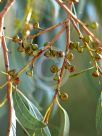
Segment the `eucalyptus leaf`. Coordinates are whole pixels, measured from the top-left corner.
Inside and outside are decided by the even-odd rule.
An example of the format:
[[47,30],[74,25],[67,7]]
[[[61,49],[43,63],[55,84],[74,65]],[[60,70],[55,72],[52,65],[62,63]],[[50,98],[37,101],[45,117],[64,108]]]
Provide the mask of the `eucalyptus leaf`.
[[61,136],[69,136],[69,127],[70,129],[69,118],[67,112],[60,104],[57,98],[56,100],[58,105],[61,110],[62,112],[63,110],[64,120],[63,131]]
[[16,113],[17,118],[18,118],[24,127],[29,129],[33,129],[41,127],[44,127],[45,126],[41,120],[37,120],[39,119],[35,117],[37,116],[33,116],[29,111],[27,108],[27,107],[24,102],[24,97],[21,97],[23,96],[19,94],[21,93],[15,92],[14,95],[14,105]]
[[[47,126],[42,122],[43,118],[43,117],[35,105],[31,103],[29,99],[28,101],[28,98],[25,96],[24,95],[22,92],[18,91],[14,92],[14,101],[15,107],[17,118],[19,121],[21,126],[22,124],[23,128],[27,128],[26,129],[34,131],[35,134],[35,130],[39,130],[39,132],[40,134],[40,131],[44,133],[42,134],[45,136],[51,136],[50,132]],[[38,135],[36,134],[36,136],[40,136]]]
[[96,118],[96,125],[98,136],[102,136],[102,93],[101,91],[101,96],[100,97],[97,105]]

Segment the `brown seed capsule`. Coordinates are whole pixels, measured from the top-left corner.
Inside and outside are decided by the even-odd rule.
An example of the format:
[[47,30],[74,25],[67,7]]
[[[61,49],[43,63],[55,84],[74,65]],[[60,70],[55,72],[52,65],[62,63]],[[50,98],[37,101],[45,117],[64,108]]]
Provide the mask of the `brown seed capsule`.
[[68,98],[68,94],[65,92],[60,92],[59,94],[59,98],[64,101],[66,101]]
[[68,68],[68,71],[71,72],[75,72],[75,66],[70,65]]
[[16,43],[21,43],[23,41],[18,37],[20,36],[14,36],[13,38],[12,36],[12,41]]
[[15,77],[13,80],[13,83],[17,85],[20,83],[20,78],[19,77]]
[[102,53],[102,47],[98,47],[96,50],[96,53]]
[[57,66],[54,64],[53,64],[50,69],[52,73],[57,73],[59,69],[58,70],[58,66]]
[[100,72],[97,70],[93,72],[92,75],[92,76],[97,77],[101,76]]
[[95,56],[95,60],[97,60],[97,61],[102,59],[102,55],[97,53]]
[[31,47],[26,47],[25,49],[25,53],[29,55],[32,55],[33,51]]

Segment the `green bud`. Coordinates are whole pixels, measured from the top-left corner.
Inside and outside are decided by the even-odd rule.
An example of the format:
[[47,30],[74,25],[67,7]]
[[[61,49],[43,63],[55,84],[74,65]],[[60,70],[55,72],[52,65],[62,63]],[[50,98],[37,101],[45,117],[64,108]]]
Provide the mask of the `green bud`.
[[58,71],[59,70],[57,65],[53,64],[50,69],[52,73],[57,73]]

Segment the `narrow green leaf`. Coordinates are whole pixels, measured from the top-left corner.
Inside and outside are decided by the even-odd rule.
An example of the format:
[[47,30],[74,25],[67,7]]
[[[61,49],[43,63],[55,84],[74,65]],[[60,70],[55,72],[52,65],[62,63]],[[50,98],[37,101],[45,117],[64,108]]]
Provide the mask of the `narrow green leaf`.
[[21,93],[15,92],[14,93],[14,105],[16,113],[16,115],[19,120],[25,128],[31,129],[35,130],[33,129],[43,127],[45,126],[41,120],[40,120],[36,117],[31,114],[28,109],[24,102],[24,97],[23,99],[22,95],[19,94]]
[[43,116],[42,115],[34,104],[31,104],[33,103],[29,100],[28,99],[18,88],[15,93],[14,91],[14,98],[15,104],[16,114],[18,119],[20,123],[21,126],[22,124],[23,130],[25,127],[25,130],[28,129],[28,133],[27,131],[28,134],[30,129],[33,132],[35,132],[36,136],[39,136],[37,132],[38,132],[38,129],[40,134],[40,130],[43,134],[43,136],[51,136],[50,132],[47,126],[45,126],[45,124],[41,121],[43,120]]
[[101,96],[100,97],[97,105],[96,118],[96,125],[98,136],[102,136],[102,93],[101,91]]
[[92,67],[85,69],[77,73],[70,75],[69,78],[75,77],[80,75],[81,74],[82,74],[88,71],[93,69],[95,67]]
[[67,112],[60,104],[57,98],[56,101],[59,107],[63,112],[64,116],[64,123],[62,136],[69,136],[69,129],[70,125],[69,122],[69,118]]

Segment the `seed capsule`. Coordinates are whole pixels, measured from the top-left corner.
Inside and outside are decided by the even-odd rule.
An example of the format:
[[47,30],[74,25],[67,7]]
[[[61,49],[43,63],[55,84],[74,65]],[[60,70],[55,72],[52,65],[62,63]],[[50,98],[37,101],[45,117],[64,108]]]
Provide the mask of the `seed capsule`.
[[52,73],[57,73],[59,69],[58,70],[58,66],[57,66],[54,64],[53,64],[50,69]]
[[44,56],[49,57],[51,56],[50,50],[49,50],[45,52],[44,55]]
[[31,77],[33,76],[33,70],[32,69],[28,71],[27,70],[26,74]]
[[37,50],[38,48],[38,44],[31,44],[32,50]]
[[37,28],[41,27],[39,25],[39,22],[36,22],[33,24],[33,28],[37,29]]
[[87,43],[89,43],[93,41],[92,37],[88,35],[84,36],[86,37],[83,37],[83,41]]
[[71,65],[68,67],[68,71],[71,72],[75,72],[75,66]]
[[20,83],[20,79],[21,78],[17,77],[13,79],[13,83],[17,85]]
[[101,76],[100,72],[97,70],[93,72],[92,75],[92,76],[97,77]]
[[77,48],[80,44],[80,42],[71,42],[69,47],[71,48],[69,49],[75,49],[73,48],[77,49]]
[[23,47],[23,43],[21,43],[17,49],[17,51],[22,52],[26,51],[25,50],[24,45]]
[[66,57],[68,57],[66,58],[70,61],[72,61],[74,57],[73,53],[69,52]]
[[53,80],[58,81],[60,78],[60,76],[56,74],[57,75],[55,75]]
[[82,53],[83,51],[83,47],[79,46],[78,47],[77,49],[79,53]]
[[88,26],[91,28],[95,30],[98,28],[99,24],[97,22],[93,22]]
[[14,76],[16,74],[16,70],[14,69],[10,70],[9,69],[8,73],[10,76]]
[[23,41],[18,37],[20,36],[14,36],[13,38],[12,36],[12,41],[16,43],[19,43]]
[[59,94],[59,98],[64,101],[66,101],[68,98],[68,94],[64,92],[60,92]]
[[102,53],[102,47],[98,47],[96,50],[96,53]]
[[97,60],[97,61],[102,59],[102,55],[97,53],[95,56],[95,60]]
[[50,43],[48,42],[46,42],[45,41],[44,46],[46,46]]
[[25,53],[29,55],[32,55],[33,51],[31,47],[26,47],[25,49]]

